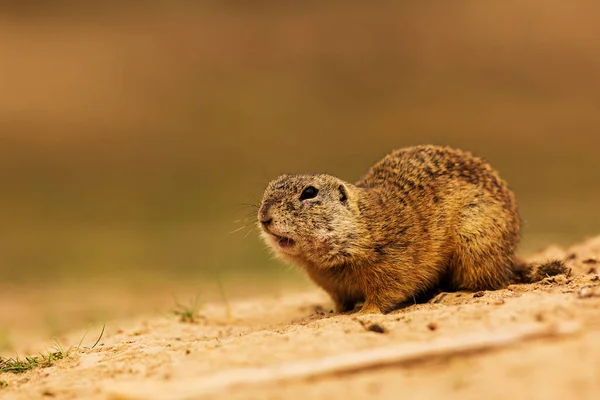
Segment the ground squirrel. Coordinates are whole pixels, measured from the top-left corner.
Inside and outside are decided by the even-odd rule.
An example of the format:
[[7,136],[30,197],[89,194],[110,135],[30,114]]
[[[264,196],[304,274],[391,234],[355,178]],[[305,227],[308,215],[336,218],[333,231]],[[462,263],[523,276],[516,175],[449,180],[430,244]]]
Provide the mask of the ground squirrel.
[[361,313],[384,313],[436,290],[467,290],[474,291],[499,289],[513,282],[529,282],[566,271],[564,263],[556,261],[540,265],[530,265],[517,260],[515,252],[520,236],[520,220],[514,195],[495,170],[485,161],[466,152],[446,147],[423,145],[396,150],[378,162],[354,185],[329,175],[322,174],[300,175],[283,175],[268,184],[259,209],[258,218],[264,239],[281,258],[304,268],[312,279],[331,295],[338,312],[351,311],[358,302],[364,302]]

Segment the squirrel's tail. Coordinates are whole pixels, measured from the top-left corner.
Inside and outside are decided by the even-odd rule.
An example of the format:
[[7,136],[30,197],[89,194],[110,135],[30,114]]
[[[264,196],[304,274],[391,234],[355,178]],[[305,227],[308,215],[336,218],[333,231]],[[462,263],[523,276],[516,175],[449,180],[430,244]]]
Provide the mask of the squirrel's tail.
[[529,263],[519,259],[518,258],[512,268],[512,276],[511,283],[530,283],[537,282],[547,277],[563,274],[569,276],[571,271],[562,260],[552,260],[542,263]]

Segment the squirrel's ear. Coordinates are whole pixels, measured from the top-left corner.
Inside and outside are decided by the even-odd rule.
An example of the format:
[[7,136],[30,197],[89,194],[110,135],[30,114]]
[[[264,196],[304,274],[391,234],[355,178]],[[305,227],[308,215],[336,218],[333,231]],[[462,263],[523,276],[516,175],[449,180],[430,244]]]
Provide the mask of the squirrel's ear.
[[339,190],[340,200],[342,203],[342,204],[346,205],[348,200],[346,189],[343,185],[339,185],[338,190]]

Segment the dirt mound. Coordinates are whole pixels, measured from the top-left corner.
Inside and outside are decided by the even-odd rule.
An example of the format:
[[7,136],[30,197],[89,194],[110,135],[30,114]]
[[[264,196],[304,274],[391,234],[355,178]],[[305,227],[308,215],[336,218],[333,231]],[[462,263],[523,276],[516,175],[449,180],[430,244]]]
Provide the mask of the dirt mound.
[[[276,297],[258,298],[232,303],[229,308],[214,303],[203,307],[193,323],[182,322],[171,316],[148,317],[110,323],[99,345],[94,348],[82,348],[45,368],[37,368],[22,374],[0,374],[7,386],[0,389],[0,397],[8,399],[38,398],[44,395],[60,398],[119,399],[278,398],[413,398],[425,396],[433,398],[600,398],[600,342],[594,338],[600,333],[600,236],[566,250],[554,247],[532,257],[530,261],[543,261],[549,258],[565,259],[572,272],[569,276],[549,277],[535,284],[512,285],[503,290],[473,293],[444,293],[424,304],[417,304],[382,316],[335,315],[328,297],[319,291]],[[82,332],[75,332],[70,336],[76,344]]]

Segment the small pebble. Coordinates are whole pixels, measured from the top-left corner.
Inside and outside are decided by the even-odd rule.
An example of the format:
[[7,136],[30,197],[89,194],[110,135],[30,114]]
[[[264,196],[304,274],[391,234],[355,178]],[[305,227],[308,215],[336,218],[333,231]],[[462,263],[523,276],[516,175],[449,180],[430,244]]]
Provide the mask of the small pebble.
[[431,322],[427,324],[427,328],[432,331],[434,331],[438,329],[438,327],[437,323],[433,322]]
[[595,291],[593,287],[589,286],[582,286],[577,292],[577,296],[580,298],[589,298],[594,296],[595,295]]
[[497,299],[491,302],[493,303],[490,304],[497,305],[501,305],[505,304],[505,300],[503,299]]
[[386,333],[386,329],[382,326],[376,323],[372,323],[374,324],[370,324],[367,328],[368,331],[379,333]]
[[447,295],[447,293],[440,293],[433,299],[433,303],[440,303]]
[[582,261],[585,264],[596,264],[597,262],[596,258],[589,258]]
[[484,291],[480,291],[473,294],[474,299],[475,298],[483,297],[485,294],[485,292]]
[[554,277],[554,282],[560,284],[564,284],[568,283],[567,280],[567,278],[563,275],[558,275]]
[[536,313],[534,317],[536,321],[541,322],[543,322],[545,319],[544,315],[541,313]]

